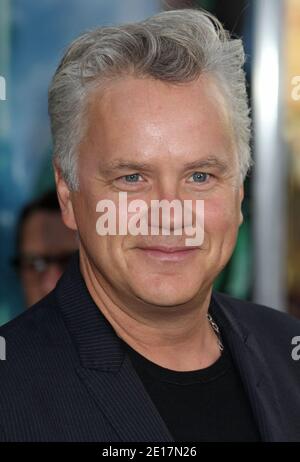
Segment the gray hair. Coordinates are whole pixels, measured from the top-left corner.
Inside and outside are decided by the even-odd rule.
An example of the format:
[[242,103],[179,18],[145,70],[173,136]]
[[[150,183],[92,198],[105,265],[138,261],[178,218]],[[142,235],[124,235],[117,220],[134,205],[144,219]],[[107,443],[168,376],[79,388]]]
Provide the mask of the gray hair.
[[241,179],[243,181],[251,164],[250,141],[250,120],[245,76],[243,68],[245,58],[241,39],[232,39],[215,17],[206,12],[190,9],[163,12],[140,22],[112,27],[101,27],[84,34],[71,43],[60,63],[52,80],[49,90],[49,111],[54,148],[54,158],[70,188],[75,190],[79,187],[77,171],[77,151],[85,129],[84,118],[85,105],[88,93],[92,86],[121,75],[131,74],[136,76],[149,77],[172,83],[182,83],[195,80],[203,73],[209,73],[216,77],[226,99],[228,107],[239,158]]

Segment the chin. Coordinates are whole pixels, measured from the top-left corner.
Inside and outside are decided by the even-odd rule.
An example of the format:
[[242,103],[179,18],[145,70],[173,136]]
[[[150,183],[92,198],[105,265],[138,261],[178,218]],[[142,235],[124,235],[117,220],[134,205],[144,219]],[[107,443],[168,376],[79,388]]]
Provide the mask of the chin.
[[169,306],[169,307],[188,303],[191,300],[196,296],[199,290],[199,287],[185,287],[179,288],[178,284],[151,284],[149,280],[145,285],[140,285],[135,292],[136,292],[136,295],[146,303],[153,305],[162,306]]
[[155,293],[157,294],[147,295],[149,294],[144,295],[143,300],[147,303],[152,305],[156,305],[160,307],[164,306],[165,307],[173,307],[179,305],[183,305],[187,303],[191,300],[192,297],[184,295],[178,295],[159,294]]

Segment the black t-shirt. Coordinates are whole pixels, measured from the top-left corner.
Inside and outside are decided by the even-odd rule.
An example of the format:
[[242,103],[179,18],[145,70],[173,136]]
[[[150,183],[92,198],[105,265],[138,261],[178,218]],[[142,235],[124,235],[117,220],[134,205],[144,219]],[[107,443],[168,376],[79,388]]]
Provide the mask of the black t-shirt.
[[142,381],[147,391],[175,441],[182,442],[188,442],[260,441],[261,439],[253,416],[251,407],[240,377],[231,357],[227,344],[224,344],[224,350],[218,360],[210,366],[200,370],[183,372],[171,370],[160,366],[150,361],[130,347],[127,343],[123,342],[128,352],[134,367]]

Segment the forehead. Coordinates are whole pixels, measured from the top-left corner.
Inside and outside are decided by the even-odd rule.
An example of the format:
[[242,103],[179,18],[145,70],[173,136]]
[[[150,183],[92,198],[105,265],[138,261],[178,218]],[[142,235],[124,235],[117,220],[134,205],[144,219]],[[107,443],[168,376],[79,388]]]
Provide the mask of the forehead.
[[95,89],[90,93],[87,106],[87,129],[83,144],[89,143],[89,151],[94,147],[98,153],[102,150],[104,156],[120,155],[120,152],[151,156],[155,153],[160,154],[168,152],[180,156],[185,153],[206,148],[213,151],[232,145],[232,130],[225,100],[215,80],[210,76],[203,75],[198,80],[188,83],[172,84],[148,78],[140,78],[128,77],[116,80],[103,87]]

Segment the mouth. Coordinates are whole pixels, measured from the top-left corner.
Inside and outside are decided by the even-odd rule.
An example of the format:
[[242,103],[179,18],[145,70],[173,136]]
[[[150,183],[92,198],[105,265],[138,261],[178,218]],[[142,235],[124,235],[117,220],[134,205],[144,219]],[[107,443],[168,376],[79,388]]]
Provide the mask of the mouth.
[[177,247],[155,246],[147,247],[137,247],[137,250],[141,252],[144,256],[158,261],[169,262],[179,262],[184,261],[196,255],[200,249],[196,246],[192,247],[185,246]]

